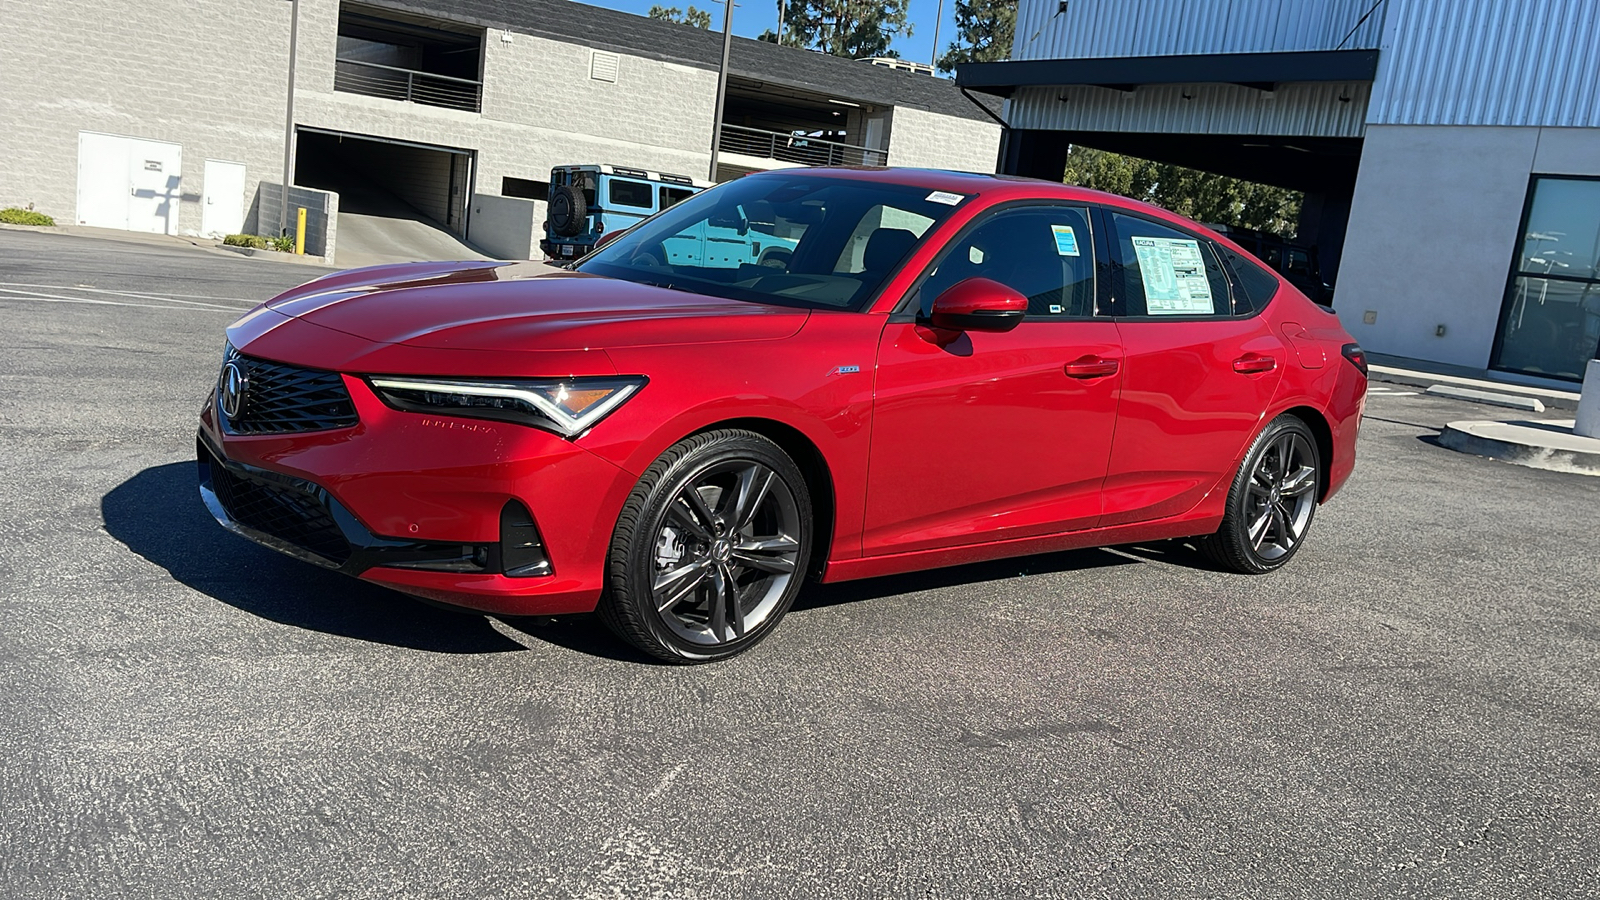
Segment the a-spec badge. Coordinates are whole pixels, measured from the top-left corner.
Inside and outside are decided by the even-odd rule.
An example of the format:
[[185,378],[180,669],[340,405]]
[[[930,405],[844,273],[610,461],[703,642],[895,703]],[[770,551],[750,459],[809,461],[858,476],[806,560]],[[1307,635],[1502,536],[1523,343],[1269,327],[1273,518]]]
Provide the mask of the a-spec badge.
[[860,373],[860,365],[842,365],[836,367],[827,374],[830,376],[837,375]]
[[219,399],[222,412],[230,419],[236,418],[242,409],[249,384],[248,375],[237,362],[229,362],[223,367],[219,387]]

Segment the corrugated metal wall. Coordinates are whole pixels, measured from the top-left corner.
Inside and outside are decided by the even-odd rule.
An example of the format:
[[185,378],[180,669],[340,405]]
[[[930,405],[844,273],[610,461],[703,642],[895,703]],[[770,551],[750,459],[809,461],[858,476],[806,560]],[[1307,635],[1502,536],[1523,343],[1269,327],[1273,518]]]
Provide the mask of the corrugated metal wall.
[[1363,134],[1370,88],[1366,82],[1282,84],[1271,96],[1247,87],[1226,84],[1145,86],[1132,93],[1090,86],[1023,88],[1009,100],[1007,115],[1012,127],[1027,129],[1153,133],[1290,135],[1357,138]]
[[1595,0],[1389,0],[1389,31],[1383,44],[1368,122],[1375,124],[1495,125],[1512,126],[1600,126],[1600,3]]
[[[1339,49],[1369,49],[1378,47],[1387,3],[1376,0],[1068,0],[1066,12],[1059,12],[1060,0],[1020,0],[1012,59],[1078,58]],[[1367,20],[1356,28],[1364,13],[1375,9]],[[1540,0],[1525,0],[1535,6]]]

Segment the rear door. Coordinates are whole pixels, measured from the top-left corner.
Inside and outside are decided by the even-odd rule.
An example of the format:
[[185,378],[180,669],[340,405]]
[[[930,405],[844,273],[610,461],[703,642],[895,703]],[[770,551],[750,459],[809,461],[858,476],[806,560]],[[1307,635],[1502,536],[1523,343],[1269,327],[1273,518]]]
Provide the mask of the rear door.
[[[865,556],[946,547],[1093,527],[1101,513],[1101,492],[1116,418],[1120,353],[1115,322],[1095,317],[1095,271],[1088,209],[1080,206],[1026,205],[995,212],[953,239],[930,269],[913,298],[919,314],[901,313],[889,318],[879,348],[864,544]],[[941,291],[969,277],[985,277],[1004,283],[1030,298],[1026,319],[1009,333],[940,332],[923,324],[933,299]],[[870,236],[864,258],[874,255]]]
[[1214,245],[1207,238],[1137,214],[1106,207],[1099,212],[1111,261],[1107,301],[1114,312],[1124,355],[1122,393],[1105,485],[1103,527],[1179,515],[1194,507],[1223,476],[1232,474],[1238,458],[1259,429],[1288,359],[1285,344],[1242,299],[1236,309],[1228,277]]

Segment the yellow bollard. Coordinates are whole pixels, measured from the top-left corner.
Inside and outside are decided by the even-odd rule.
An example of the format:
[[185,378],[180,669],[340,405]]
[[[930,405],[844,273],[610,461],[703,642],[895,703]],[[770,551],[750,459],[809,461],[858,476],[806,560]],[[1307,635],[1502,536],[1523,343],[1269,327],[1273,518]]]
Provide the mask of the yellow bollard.
[[297,223],[295,245],[295,255],[304,255],[307,212],[306,208],[300,206],[297,210]]

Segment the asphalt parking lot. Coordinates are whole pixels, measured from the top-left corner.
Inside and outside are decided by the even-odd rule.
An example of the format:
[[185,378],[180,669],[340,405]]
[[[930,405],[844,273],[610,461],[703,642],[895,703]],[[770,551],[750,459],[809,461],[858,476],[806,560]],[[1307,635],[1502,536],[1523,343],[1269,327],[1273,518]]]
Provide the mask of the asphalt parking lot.
[[0,897],[1067,897],[1071,896],[1550,897],[1600,893],[1600,527],[1600,482],[1454,454],[1429,442],[1444,421],[1506,413],[1387,387],[1370,398],[1357,471],[1347,490],[1319,513],[1309,545],[1286,571],[1257,580],[1211,571],[1181,543],[1084,551],[808,590],[782,627],[754,652],[721,665],[656,666],[629,652],[593,620],[504,620],[449,613],[315,569],[224,533],[206,516],[193,489],[194,418],[219,365],[223,327],[244,309],[319,271],[278,262],[59,235],[0,231],[0,823]]

